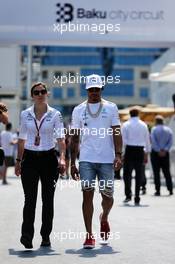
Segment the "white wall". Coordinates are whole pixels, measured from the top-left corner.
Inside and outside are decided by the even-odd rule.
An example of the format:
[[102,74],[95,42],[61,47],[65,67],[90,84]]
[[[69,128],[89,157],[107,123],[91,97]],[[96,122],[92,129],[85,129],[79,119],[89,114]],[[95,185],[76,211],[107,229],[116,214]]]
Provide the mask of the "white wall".
[[[166,107],[167,106],[173,106],[172,98],[172,94],[174,94],[175,92],[175,83],[165,82],[161,82],[153,81],[151,82],[150,91],[150,99],[152,104],[158,104],[158,105]],[[151,73],[160,72],[164,68],[167,63],[175,62],[175,48],[171,48],[166,52],[157,60],[151,65]]]
[[17,89],[19,89],[20,79],[20,73],[19,69],[20,65],[20,52],[19,47],[15,46],[11,46],[7,47],[0,46],[0,84],[1,88],[0,92],[1,94],[5,93],[5,94],[10,92],[11,93],[17,92]]
[[[20,105],[19,96],[21,92],[20,81],[20,50],[18,46],[5,46],[7,47],[0,46],[0,87],[1,85],[0,92],[0,100],[4,102],[7,106],[9,110],[9,120],[13,125],[14,128],[17,128],[19,125],[19,117]],[[13,98],[8,98],[10,96]]]

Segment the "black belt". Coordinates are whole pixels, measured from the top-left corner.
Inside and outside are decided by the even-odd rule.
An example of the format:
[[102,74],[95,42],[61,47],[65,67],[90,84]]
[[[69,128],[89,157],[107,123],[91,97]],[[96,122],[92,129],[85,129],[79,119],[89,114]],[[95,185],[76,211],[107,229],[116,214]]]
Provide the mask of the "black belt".
[[55,152],[55,150],[53,147],[52,149],[45,151],[36,151],[25,149],[24,148],[24,153],[29,154],[35,156],[42,156],[50,154]]
[[126,145],[126,148],[131,149],[142,149],[143,151],[144,147],[145,146],[140,146],[130,145]]

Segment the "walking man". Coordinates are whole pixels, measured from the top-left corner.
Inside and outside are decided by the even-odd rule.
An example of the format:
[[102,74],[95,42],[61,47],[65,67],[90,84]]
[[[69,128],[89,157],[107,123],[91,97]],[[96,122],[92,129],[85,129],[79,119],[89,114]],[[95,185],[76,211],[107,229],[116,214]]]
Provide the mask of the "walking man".
[[123,143],[125,147],[124,162],[124,170],[123,174],[125,187],[125,193],[126,197],[124,203],[131,201],[132,195],[131,186],[132,178],[132,174],[133,168],[135,171],[135,205],[139,205],[140,201],[140,188],[142,183],[143,171],[143,164],[147,162],[148,154],[150,151],[150,141],[148,127],[143,121],[139,119],[139,111],[137,107],[133,107],[130,111],[130,119],[124,123],[122,129]]
[[171,196],[173,193],[173,189],[172,180],[170,172],[170,166],[169,151],[173,143],[173,135],[172,130],[168,127],[164,125],[164,120],[162,116],[158,114],[155,119],[156,123],[155,127],[152,128],[151,135],[152,148],[151,155],[151,160],[154,176],[154,180],[156,192],[155,193],[156,196],[160,196],[160,185],[161,187],[160,178],[160,169],[162,169],[166,181],[166,185],[168,190]]
[[[94,184],[97,175],[99,183],[99,188],[102,198],[102,212],[100,216],[100,232],[101,238],[105,241],[109,238],[110,230],[110,226],[108,220],[109,213],[113,205],[114,173],[114,167],[117,171],[121,166],[121,162],[122,140],[120,130],[120,123],[117,106],[114,103],[104,100],[101,96],[103,88],[103,83],[101,77],[94,74],[86,77],[86,87],[88,98],[86,101],[74,108],[72,116],[72,133],[73,135],[71,139],[71,175],[74,180],[81,180],[83,195],[83,201],[82,208],[85,226],[86,228],[86,239],[83,245],[86,248],[95,248],[95,241],[92,230],[93,204],[93,199],[95,187]],[[79,151],[80,151],[79,164],[79,172],[76,166],[76,159]],[[81,144],[80,141],[80,134],[81,136]]]

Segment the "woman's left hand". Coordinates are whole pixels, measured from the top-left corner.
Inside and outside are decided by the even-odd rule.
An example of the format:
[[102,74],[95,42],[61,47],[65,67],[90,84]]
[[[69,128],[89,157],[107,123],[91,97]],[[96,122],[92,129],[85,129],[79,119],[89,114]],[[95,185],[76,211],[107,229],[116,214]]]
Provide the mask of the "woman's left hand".
[[63,175],[66,169],[66,166],[65,159],[61,158],[63,159],[60,159],[59,164],[59,171],[61,175]]

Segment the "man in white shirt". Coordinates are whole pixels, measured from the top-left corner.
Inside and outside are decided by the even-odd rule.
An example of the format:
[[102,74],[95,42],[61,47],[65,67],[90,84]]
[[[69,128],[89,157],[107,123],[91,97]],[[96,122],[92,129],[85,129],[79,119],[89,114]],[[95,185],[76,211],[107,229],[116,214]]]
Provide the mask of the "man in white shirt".
[[130,201],[132,196],[131,186],[132,174],[133,168],[136,172],[135,177],[135,205],[139,205],[140,201],[140,188],[142,180],[143,173],[142,168],[143,170],[143,163],[147,163],[148,152],[150,152],[150,140],[148,128],[146,124],[139,119],[139,111],[137,107],[133,107],[130,111],[130,115],[131,117],[128,121],[124,123],[122,129],[122,133],[123,143],[125,147],[124,164],[123,168],[124,168],[123,176],[124,178],[126,199],[123,201],[126,203]]
[[[83,195],[83,214],[87,235],[84,244],[84,248],[95,248],[95,240],[92,231],[93,202],[94,190],[94,184],[96,180],[96,174],[99,181],[99,189],[102,196],[102,212],[100,216],[100,230],[101,238],[105,241],[109,238],[110,228],[108,220],[108,216],[113,204],[113,190],[114,172],[113,168],[120,169],[121,165],[121,158],[122,142],[120,130],[120,123],[117,106],[113,103],[102,99],[101,96],[103,84],[100,75],[89,75],[86,80],[86,87],[88,95],[88,100],[74,108],[72,115],[72,126],[71,126],[73,134],[71,141],[71,175],[74,180],[81,180]],[[79,170],[76,168],[76,159],[79,151],[80,151],[79,164]],[[79,140],[81,142],[79,148]],[[80,171],[80,178],[79,176],[79,172]]]

